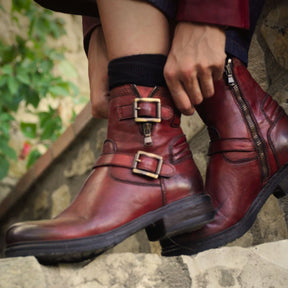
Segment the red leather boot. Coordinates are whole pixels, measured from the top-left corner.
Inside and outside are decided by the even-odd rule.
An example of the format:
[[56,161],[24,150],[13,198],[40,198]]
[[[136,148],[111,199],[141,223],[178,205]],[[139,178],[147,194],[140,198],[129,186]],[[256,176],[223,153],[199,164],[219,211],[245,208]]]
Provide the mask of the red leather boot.
[[215,96],[205,101],[196,109],[207,126],[210,135],[209,160],[206,181],[206,192],[211,196],[216,212],[215,219],[199,231],[167,239],[162,241],[162,247],[163,255],[193,254],[207,249],[214,248],[224,245],[243,235],[252,225],[259,211],[269,196],[274,193],[277,198],[288,194],[288,118],[283,109],[264,92],[251,76],[244,65],[237,59],[229,59],[226,68],[224,80],[215,83]]
[[96,163],[93,171],[84,184],[79,194],[71,205],[57,217],[51,220],[18,223],[8,229],[6,237],[7,246],[6,251],[6,256],[22,256],[33,255],[46,262],[65,261],[73,261],[80,260],[97,255],[120,242],[132,234],[143,228],[148,228],[156,223],[162,227],[151,237],[155,240],[167,235],[173,235],[202,227],[214,217],[214,210],[208,195],[204,195],[201,177],[193,161],[191,152],[180,127],[180,115],[175,109],[167,89],[163,88],[137,87],[133,85],[125,85],[111,90],[108,131],[102,154]]

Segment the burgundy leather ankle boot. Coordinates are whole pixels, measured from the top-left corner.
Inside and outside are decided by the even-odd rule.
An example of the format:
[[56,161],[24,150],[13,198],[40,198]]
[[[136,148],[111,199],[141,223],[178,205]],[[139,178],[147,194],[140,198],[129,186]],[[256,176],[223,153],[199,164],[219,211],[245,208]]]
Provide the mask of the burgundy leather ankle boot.
[[208,195],[203,194],[202,179],[193,161],[191,152],[180,127],[180,116],[173,104],[167,89],[163,88],[137,87],[133,85],[126,85],[113,89],[110,94],[108,133],[102,154],[96,163],[92,172],[84,184],[79,194],[70,206],[54,219],[48,220],[18,223],[8,229],[6,237],[7,246],[6,251],[6,256],[22,256],[33,255],[43,262],[72,261],[80,260],[97,255],[118,243],[143,228],[150,229],[156,222],[159,229],[150,233],[151,239],[155,240],[165,236],[174,235],[202,227],[214,217],[214,210]]
[[252,225],[259,211],[269,196],[274,193],[277,198],[288,194],[288,117],[280,106],[268,95],[264,92],[251,76],[244,65],[237,59],[228,59],[224,79],[215,83],[215,95],[205,101],[196,109],[207,126],[210,135],[209,160],[207,171],[205,191],[211,196],[216,212],[215,219],[199,231],[175,237],[161,241],[163,255],[193,254],[207,249],[214,248],[224,245],[243,235]]

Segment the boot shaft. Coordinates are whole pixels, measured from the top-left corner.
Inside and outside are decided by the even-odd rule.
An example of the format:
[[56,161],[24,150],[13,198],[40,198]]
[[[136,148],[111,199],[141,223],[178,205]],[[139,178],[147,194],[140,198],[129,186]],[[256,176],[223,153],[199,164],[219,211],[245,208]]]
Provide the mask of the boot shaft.
[[171,158],[171,154],[180,158],[191,154],[184,135],[180,126],[180,114],[173,104],[170,94],[166,88],[162,87],[145,87],[133,85],[125,85],[113,89],[110,94],[109,117],[107,139],[104,146],[103,153],[134,153],[139,150],[160,155],[166,159]]
[[[268,179],[277,170],[288,161],[288,118],[283,109],[266,93],[261,88],[252,77],[244,65],[237,59],[228,59],[225,70],[224,79],[215,83],[215,95],[211,98],[204,101],[197,109],[201,117],[208,127],[211,143],[209,152],[211,155],[218,152],[243,152],[237,155],[247,156],[247,153],[251,153],[256,152],[256,156],[259,160],[262,172],[263,180]],[[221,145],[216,142],[221,142]]]
[[167,203],[186,197],[195,191],[199,192],[203,191],[203,183],[199,172],[195,164],[188,144],[180,126],[180,114],[173,104],[170,94],[166,88],[160,87],[153,88],[130,85],[123,85],[112,90],[111,93],[107,138],[104,143],[102,154],[96,162],[95,167],[100,167],[107,166],[111,167],[110,174],[116,179],[144,186],[154,185],[155,187],[160,185],[163,195],[163,203]]

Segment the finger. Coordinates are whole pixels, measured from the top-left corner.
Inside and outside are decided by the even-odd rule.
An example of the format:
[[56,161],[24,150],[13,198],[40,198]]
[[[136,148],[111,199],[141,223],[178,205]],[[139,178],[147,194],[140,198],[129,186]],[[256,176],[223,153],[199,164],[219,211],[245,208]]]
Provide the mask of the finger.
[[175,105],[179,111],[185,115],[192,115],[195,111],[194,107],[193,107],[189,97],[185,91],[183,86],[181,82],[177,79],[177,77],[172,76],[168,73],[164,73],[165,78],[168,88],[170,92]]
[[226,55],[224,52],[221,58],[220,54],[219,57],[218,64],[211,67],[212,75],[212,76],[214,80],[215,81],[219,80],[223,78],[224,69],[225,65]]
[[219,80],[223,78],[224,68],[224,63],[223,66],[213,68],[212,71],[212,76],[214,80],[215,81]]
[[195,111],[195,109],[192,104],[190,100],[181,83],[179,82],[178,81],[179,85],[173,84],[171,90],[168,85],[168,87],[172,96],[175,105],[180,112],[185,115],[192,115]]
[[192,105],[199,105],[203,100],[203,98],[199,83],[198,79],[195,75],[194,77],[192,77],[188,80],[187,78],[183,83],[184,89],[188,96]]
[[200,84],[200,87],[203,98],[208,98],[213,96],[215,91],[214,88],[214,83],[212,73],[212,71],[205,71],[207,72],[198,75],[198,80]]

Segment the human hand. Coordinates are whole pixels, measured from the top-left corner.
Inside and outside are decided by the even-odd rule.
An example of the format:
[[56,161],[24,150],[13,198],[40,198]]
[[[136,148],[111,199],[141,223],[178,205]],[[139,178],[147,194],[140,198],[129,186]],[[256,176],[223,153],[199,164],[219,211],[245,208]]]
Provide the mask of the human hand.
[[176,25],[172,46],[170,50],[164,70],[164,76],[176,106],[183,114],[188,115],[193,114],[195,110],[194,105],[200,104],[204,98],[208,98],[214,95],[214,81],[220,79],[223,74],[226,56],[225,51],[225,34],[224,30],[216,26],[184,22],[181,22]]
[[93,117],[98,118],[108,118],[108,97],[109,93],[108,80],[108,59],[104,37],[101,25],[92,32],[89,44],[88,55],[88,70],[90,89],[90,97],[92,112]]

